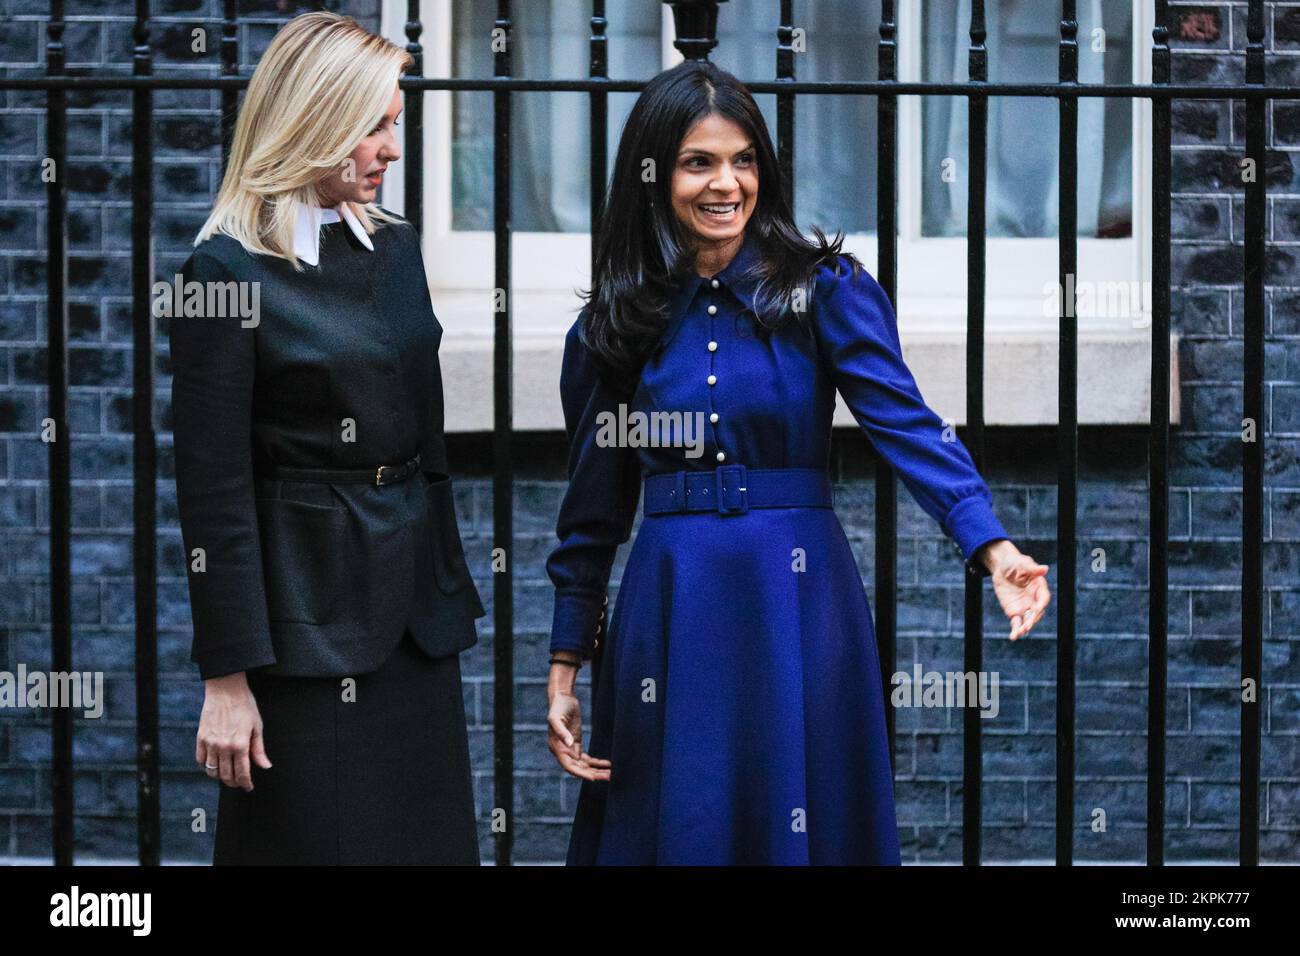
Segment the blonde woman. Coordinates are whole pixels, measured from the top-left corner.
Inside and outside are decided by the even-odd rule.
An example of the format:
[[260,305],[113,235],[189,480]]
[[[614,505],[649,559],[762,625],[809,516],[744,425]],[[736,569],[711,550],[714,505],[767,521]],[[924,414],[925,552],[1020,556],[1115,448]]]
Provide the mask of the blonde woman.
[[262,56],[243,101],[222,188],[187,260],[169,313],[177,490],[194,625],[193,655],[206,688],[194,756],[221,783],[214,863],[479,863],[458,653],[476,642],[475,619],[485,614],[464,558],[447,471],[438,349],[442,332],[430,303],[418,236],[410,224],[374,202],[386,168],[399,159],[400,76],[412,60],[401,48],[339,15],[314,11],[286,23]]

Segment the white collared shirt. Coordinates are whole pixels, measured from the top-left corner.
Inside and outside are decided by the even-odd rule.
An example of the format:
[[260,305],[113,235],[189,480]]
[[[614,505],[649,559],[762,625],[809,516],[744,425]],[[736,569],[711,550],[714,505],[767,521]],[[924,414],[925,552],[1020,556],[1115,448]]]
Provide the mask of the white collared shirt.
[[294,233],[294,251],[296,256],[313,266],[319,263],[319,250],[320,228],[323,224],[337,222],[342,218],[360,242],[370,251],[375,251],[370,237],[347,203],[340,203],[336,208],[322,207],[314,204],[302,203],[299,207]]

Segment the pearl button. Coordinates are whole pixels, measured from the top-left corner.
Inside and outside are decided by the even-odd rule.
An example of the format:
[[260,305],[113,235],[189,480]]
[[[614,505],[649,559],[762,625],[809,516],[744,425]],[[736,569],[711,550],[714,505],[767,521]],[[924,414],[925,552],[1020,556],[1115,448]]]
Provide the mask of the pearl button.
[[719,420],[719,416],[717,412],[710,413],[710,422],[715,423]]
[[711,280],[711,286],[715,289],[719,288],[720,284],[718,279],[715,278]]
[[708,344],[708,350],[711,352],[716,351],[718,344],[716,341],[710,341]]
[[717,380],[716,375],[710,374],[707,379],[707,383],[711,386],[715,385]]
[[725,453],[722,451],[718,451],[716,457],[717,461],[721,462],[725,461]]
[[708,306],[707,311],[709,315],[715,315],[717,312],[717,306],[712,304]]

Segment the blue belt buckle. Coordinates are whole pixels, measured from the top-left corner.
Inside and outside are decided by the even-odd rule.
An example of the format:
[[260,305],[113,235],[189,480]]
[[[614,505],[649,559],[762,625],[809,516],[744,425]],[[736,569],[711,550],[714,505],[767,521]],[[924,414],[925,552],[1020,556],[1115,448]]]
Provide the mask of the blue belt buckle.
[[746,467],[741,464],[722,465],[715,469],[716,507],[719,514],[743,514],[748,511]]

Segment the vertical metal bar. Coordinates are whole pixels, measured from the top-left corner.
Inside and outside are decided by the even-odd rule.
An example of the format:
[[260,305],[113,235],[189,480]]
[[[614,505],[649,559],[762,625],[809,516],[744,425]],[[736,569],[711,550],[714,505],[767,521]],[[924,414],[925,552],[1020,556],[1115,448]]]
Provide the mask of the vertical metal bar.
[[[134,578],[138,852],[141,865],[156,866],[160,861],[160,795],[156,559],[156,489],[157,455],[154,427],[154,366],[155,324],[150,298],[154,274],[154,253],[151,233],[153,156],[153,92],[143,88],[133,91],[132,242],[133,346],[133,572]],[[150,0],[136,0],[133,63],[135,76],[151,75]]]
[[[1168,623],[1168,555],[1170,370],[1171,155],[1171,101],[1166,97],[1154,97],[1152,104],[1152,287],[1151,414],[1148,448],[1149,470],[1149,600],[1148,699],[1147,755],[1147,866],[1164,865]],[[1170,81],[1170,49],[1168,43],[1168,6],[1166,0],[1156,0],[1152,56],[1152,84],[1167,85]]]
[[[984,0],[972,0],[969,58],[969,79],[973,85],[968,97],[969,136],[968,149],[969,185],[967,236],[968,254],[967,340],[966,344],[967,446],[977,469],[983,470],[984,445],[983,426],[983,398],[986,242],[985,244],[986,162],[988,103],[987,95],[974,89],[988,80]],[[963,864],[978,865],[981,857],[982,739],[979,712],[974,708],[963,708]],[[982,579],[965,576],[964,630],[964,665],[967,673],[982,672]]]
[[[795,95],[791,93],[777,93],[777,148],[786,202],[793,216],[795,208],[794,173],[795,129]],[[793,42],[793,23],[792,0],[780,0],[780,21],[777,32],[776,67],[776,80],[794,81],[795,77]]]
[[[608,94],[603,90],[592,90],[589,94],[589,136],[590,140],[589,167],[591,258],[591,273],[593,285],[596,279],[596,233],[604,208],[608,154]],[[589,76],[594,79],[608,77],[608,42],[604,0],[593,0],[589,44]],[[600,641],[593,652],[590,672],[592,701],[596,701],[603,656],[609,641]]]
[[[70,443],[68,409],[69,316],[66,298],[67,264],[67,149],[66,92],[58,88],[47,91],[47,154],[53,170],[48,183],[47,324],[48,414],[54,429],[53,440],[48,442],[49,470],[51,668],[52,672],[72,672],[70,539],[71,535]],[[73,710],[65,707],[51,709],[53,857],[55,865],[72,865],[74,854]],[[65,27],[63,0],[52,0],[47,32],[47,75],[54,77],[64,74],[65,51],[62,39]]]
[[[606,168],[608,160],[608,94],[603,90],[592,90],[589,95],[590,146],[589,161],[591,230],[593,237],[591,252],[591,266],[594,279],[596,252],[594,240],[595,231],[603,212],[606,186]],[[605,16],[605,0],[593,0],[589,46],[589,77],[593,79],[608,79],[608,40],[606,33],[608,22]]]
[[[1075,784],[1076,528],[1078,465],[1077,366],[1078,334],[1076,308],[1077,258],[1078,98],[1062,95],[1059,100],[1059,253],[1058,286],[1060,290],[1057,453],[1058,459],[1057,559],[1058,575],[1058,630],[1056,676],[1056,863],[1061,866],[1073,865],[1073,815]],[[1075,0],[1062,0],[1059,54],[1059,81],[1062,86],[1078,83],[1077,13]]]
[[[222,27],[221,54],[222,67],[221,72],[223,77],[238,77],[238,0],[224,0]],[[222,153],[221,166],[223,177],[229,157],[236,123],[239,99],[239,90],[232,88],[221,90],[221,119]]]
[[1252,440],[1243,441],[1242,592],[1242,686],[1255,688],[1251,699],[1243,698],[1241,709],[1240,820],[1240,865],[1259,865],[1259,806],[1262,686],[1263,592],[1263,487],[1265,426],[1264,363],[1264,322],[1266,267],[1265,203],[1266,177],[1265,132],[1266,98],[1248,88],[1265,84],[1264,29],[1264,0],[1250,0],[1247,18],[1246,84],[1246,154],[1252,175],[1245,181],[1244,372],[1243,417],[1254,424]]
[[[494,243],[496,300],[500,302],[494,328],[493,540],[496,547],[504,547],[509,558],[504,571],[494,575],[494,769],[495,807],[503,811],[507,825],[496,833],[496,865],[508,866],[511,862],[514,823],[513,814],[513,557],[513,380],[512,376],[511,269],[511,92],[497,89],[493,94],[494,114]],[[506,41],[495,46],[494,76],[509,77],[512,73],[511,0],[499,0],[493,33]]]
[[[418,234],[423,232],[423,90],[409,89],[405,93],[404,111],[406,130],[404,146],[405,154],[404,216],[415,228]],[[419,0],[408,0],[408,19],[405,25],[405,31],[408,41],[406,49],[415,62],[405,75],[414,78],[423,77],[423,56],[421,43],[422,25],[419,15]]]
[[[884,456],[877,455],[875,471],[875,620],[882,685],[888,697],[897,660],[897,478]],[[897,95],[883,94],[878,97],[877,126],[877,280],[897,311]],[[894,0],[882,0],[878,50],[878,80],[897,81],[897,50]],[[892,767],[896,765],[896,710],[886,706],[885,713]]]

